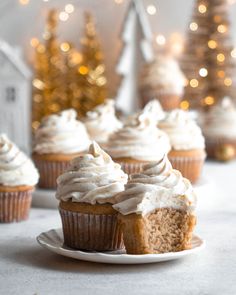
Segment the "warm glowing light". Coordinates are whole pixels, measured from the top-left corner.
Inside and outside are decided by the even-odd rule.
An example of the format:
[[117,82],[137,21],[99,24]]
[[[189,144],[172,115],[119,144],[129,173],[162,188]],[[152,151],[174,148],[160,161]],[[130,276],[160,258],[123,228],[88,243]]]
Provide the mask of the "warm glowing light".
[[226,61],[225,60],[225,55],[223,53],[219,53],[218,55],[217,53],[217,61],[222,62]]
[[88,67],[84,66],[80,66],[78,70],[80,74],[85,75],[86,75],[89,71]]
[[221,70],[217,72],[218,77],[220,78],[224,78],[225,76],[225,72],[222,70]]
[[36,47],[39,45],[39,40],[38,39],[34,37],[35,38],[31,38],[30,42],[31,46],[35,48]]
[[184,38],[182,34],[178,33],[172,33],[169,38],[168,47],[170,51],[170,52],[173,56],[177,58],[182,54],[184,47]]
[[197,31],[198,27],[198,24],[196,22],[192,22],[189,27],[190,27],[190,30],[195,31]]
[[194,88],[198,87],[199,83],[197,79],[191,79],[190,82],[189,81],[191,87]]
[[190,109],[189,108],[189,102],[185,100],[181,102],[180,105],[181,109],[186,110]]
[[215,15],[214,18],[214,22],[216,23],[220,23],[222,19],[220,15]]
[[217,29],[219,33],[225,33],[227,30],[227,26],[222,24],[218,26]]
[[215,49],[217,46],[217,42],[214,40],[209,40],[208,43],[208,47],[211,49]]
[[156,7],[153,5],[148,5],[147,8],[147,13],[150,15],[155,15],[156,13]]
[[156,42],[157,44],[162,46],[166,44],[166,38],[162,35],[157,35],[156,38]]
[[40,53],[44,53],[45,51],[45,46],[43,44],[39,44],[37,47],[37,52]]
[[232,84],[232,79],[230,78],[225,78],[224,81],[225,86],[230,87]]
[[202,4],[201,3],[198,7],[199,12],[203,14],[206,13],[207,9],[206,5]]
[[60,11],[59,18],[61,21],[67,21],[69,17],[68,13],[64,11],[62,11],[61,13]]
[[34,79],[32,82],[33,86],[38,89],[41,90],[44,88],[44,84],[41,80],[37,79]]
[[123,2],[123,0],[115,0],[115,3],[118,4],[122,4]]
[[206,77],[208,74],[208,70],[205,68],[201,68],[199,71],[199,75],[202,77]]
[[22,5],[27,5],[28,4],[30,0],[19,0],[19,3]]
[[70,49],[70,44],[66,42],[62,42],[64,43],[61,43],[60,48],[63,52],[68,52]]
[[236,58],[236,48],[234,48],[231,52],[231,56],[234,58]]
[[213,105],[215,101],[214,97],[210,96],[207,96],[204,100],[205,104],[208,105]]
[[74,11],[74,6],[71,4],[67,4],[65,7],[65,12],[70,14],[71,13],[75,12]]

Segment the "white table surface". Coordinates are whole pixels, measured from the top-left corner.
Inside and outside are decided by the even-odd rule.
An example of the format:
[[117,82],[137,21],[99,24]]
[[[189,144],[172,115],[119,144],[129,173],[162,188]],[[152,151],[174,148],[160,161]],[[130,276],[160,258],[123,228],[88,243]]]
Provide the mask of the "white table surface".
[[[204,250],[192,256],[180,260],[147,265],[136,265],[132,266],[98,264],[79,261],[57,255],[42,248],[37,244],[35,237],[43,231],[60,227],[60,219],[57,210],[41,209],[32,209],[29,221],[16,224],[0,224],[0,294],[8,295],[19,294],[23,295],[86,294],[114,294],[136,294],[158,294],[219,295],[232,295],[236,294],[236,162],[227,164],[207,163],[204,170],[204,174],[216,189],[205,189],[205,194],[201,193],[200,207],[198,211],[198,224],[196,233],[206,240],[207,244]],[[206,206],[204,206],[204,197],[206,201]]]

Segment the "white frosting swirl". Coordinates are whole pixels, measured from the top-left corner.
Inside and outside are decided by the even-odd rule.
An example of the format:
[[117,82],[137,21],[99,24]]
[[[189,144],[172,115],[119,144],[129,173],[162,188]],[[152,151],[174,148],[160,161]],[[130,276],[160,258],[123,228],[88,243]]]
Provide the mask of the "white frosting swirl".
[[38,172],[33,163],[23,152],[21,152],[15,144],[11,142],[5,134],[0,134],[0,185],[9,186],[22,186],[20,185],[34,186],[38,182],[39,176]]
[[115,101],[111,99],[107,99],[103,104],[97,106],[91,111],[90,111],[86,114],[86,118],[84,120],[85,125],[92,140],[94,140],[98,142],[98,143],[102,143],[106,142],[109,136],[116,131],[122,127],[122,122],[118,120],[115,114],[114,102]]
[[157,161],[161,159],[164,154],[170,150],[170,146],[169,141],[167,135],[156,127],[156,123],[151,119],[149,118],[148,114],[143,112],[134,117],[125,124],[124,127],[112,135],[110,137],[106,147],[107,152],[114,158],[120,158],[127,157],[138,160],[145,161]]
[[86,151],[90,143],[90,141],[86,129],[83,124],[83,123],[75,119],[77,115],[76,110],[70,109],[61,112],[58,114],[54,114],[43,118],[42,122],[36,132],[35,137],[34,152],[39,154],[56,153],[69,154],[81,152]]
[[187,112],[179,109],[176,109],[166,114],[165,119],[159,122],[158,126],[164,131],[168,134],[172,148],[175,150],[182,150],[201,149],[205,149],[205,141],[200,128],[195,122],[196,121],[192,120]]
[[122,214],[125,215],[133,213],[144,215],[158,208],[171,208],[191,212],[195,209],[196,203],[196,196],[190,183],[187,179],[183,178],[180,172],[173,169],[169,161],[165,155],[161,161],[149,164],[144,167],[142,174],[136,174],[132,175],[130,180],[126,186],[125,191],[116,196],[116,204],[112,206]]
[[203,126],[203,131],[207,138],[208,137],[213,138],[217,137],[226,138],[236,138],[236,107],[233,103],[231,99],[227,97],[225,97],[220,104],[211,107],[210,111],[205,116]]
[[147,64],[142,74],[141,79],[141,83],[142,87],[151,87],[158,88],[158,91],[162,92],[165,94],[175,94],[181,96],[183,93],[186,81],[186,79],[178,64],[176,60],[171,57],[167,56],[158,56],[152,64]]
[[115,201],[115,195],[124,190],[124,186],[127,182],[128,176],[122,170],[120,165],[113,162],[110,156],[106,153],[94,142],[90,146],[88,154],[78,157],[72,160],[70,168],[56,180],[58,185],[56,196],[57,199],[65,201],[71,200],[74,202],[84,202],[92,204],[98,203],[100,204],[109,203],[113,204]]

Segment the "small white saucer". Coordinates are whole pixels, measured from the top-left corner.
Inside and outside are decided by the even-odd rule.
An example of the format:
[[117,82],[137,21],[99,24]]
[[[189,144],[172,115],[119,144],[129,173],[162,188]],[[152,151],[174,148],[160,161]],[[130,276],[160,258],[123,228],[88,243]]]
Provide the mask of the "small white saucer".
[[113,264],[143,264],[160,262],[165,261],[178,259],[187,256],[191,254],[196,253],[201,250],[205,247],[205,241],[198,236],[194,235],[192,241],[192,249],[178,252],[173,252],[161,254],[132,255],[126,254],[124,250],[119,251],[107,252],[89,252],[70,249],[63,245],[64,242],[63,239],[62,229],[53,229],[51,230],[40,234],[37,238],[38,243],[43,247],[48,249],[58,254],[80,260],[88,261],[93,262]]

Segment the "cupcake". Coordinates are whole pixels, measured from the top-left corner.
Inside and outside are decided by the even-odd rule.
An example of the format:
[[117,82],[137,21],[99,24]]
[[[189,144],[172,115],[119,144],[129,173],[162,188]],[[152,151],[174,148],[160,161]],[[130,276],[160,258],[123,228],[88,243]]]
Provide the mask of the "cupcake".
[[180,102],[183,95],[186,79],[179,66],[177,62],[171,57],[164,55],[157,57],[154,62],[145,66],[141,75],[140,82],[140,92],[142,99],[143,106],[144,105],[153,98],[157,98],[160,102],[164,110],[171,110],[179,107]]
[[72,160],[71,164],[68,170],[57,179],[58,184],[56,198],[60,200],[59,209],[62,221],[65,245],[72,248],[85,250],[100,251],[117,250],[123,248],[122,232],[117,222],[117,211],[112,208],[112,204],[114,204],[116,195],[124,190],[124,186],[127,181],[127,175],[121,169],[120,165],[112,161],[111,157],[102,150],[96,143],[92,143],[89,149],[89,153],[78,157]]
[[124,242],[127,254],[153,254],[180,251],[191,248],[191,242],[193,230],[196,223],[196,218],[194,212],[196,201],[196,197],[189,181],[183,177],[179,171],[173,169],[166,156],[165,156],[158,162],[145,165],[142,173],[132,175],[124,191],[117,195],[116,202],[113,206],[119,213],[118,217],[119,223],[122,229]]
[[83,124],[75,118],[77,115],[74,109],[70,109],[57,114],[51,115],[44,118],[41,123],[35,134],[35,138],[33,150],[33,158],[40,174],[39,187],[42,188],[52,189],[56,188],[56,178],[68,168],[70,160],[82,154],[87,150],[90,143],[89,137]]
[[86,127],[91,139],[102,145],[105,143],[110,135],[122,127],[122,123],[117,118],[115,114],[114,102],[115,101],[111,99],[107,99],[104,103],[97,106],[91,111],[87,112],[86,116],[83,121],[84,121]]
[[216,158],[220,160],[232,159],[236,157],[236,108],[230,98],[227,97],[222,100],[223,101],[219,104],[211,107],[208,113],[206,113],[203,122],[202,126],[204,135],[206,139],[206,149],[208,157],[212,158]]
[[18,222],[24,220],[28,218],[30,206],[31,206],[32,194],[35,185],[37,184],[39,176],[37,171],[31,160],[22,152],[18,148],[15,144],[11,142],[5,134],[0,134],[0,222],[6,222],[4,223],[14,222]]
[[193,183],[197,181],[200,177],[205,158],[205,145],[204,138],[201,131],[200,127],[196,124],[194,120],[190,119],[189,114],[185,111],[177,109],[170,112],[166,115],[165,119],[159,122],[158,126],[164,131],[168,134],[171,146],[171,150],[168,155],[168,157],[173,167],[178,170],[182,173],[184,177],[188,178]]
[[156,125],[156,121],[151,118],[146,112],[142,112],[125,123],[122,129],[119,130],[109,137],[109,140],[106,146],[106,151],[111,155],[112,159],[121,165],[123,170],[128,174],[137,173],[141,171],[143,166],[148,163],[160,160],[163,154],[168,152],[170,148],[168,137],[164,132],[158,129]]

